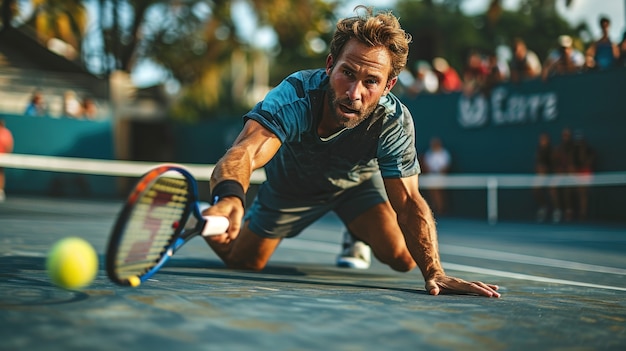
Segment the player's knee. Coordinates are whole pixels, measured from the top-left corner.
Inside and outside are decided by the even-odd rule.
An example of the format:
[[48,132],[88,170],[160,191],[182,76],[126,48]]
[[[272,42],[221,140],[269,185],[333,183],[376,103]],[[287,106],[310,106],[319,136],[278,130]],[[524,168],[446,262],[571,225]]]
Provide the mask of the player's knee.
[[408,272],[412,270],[416,267],[416,265],[414,261],[410,261],[412,262],[397,262],[393,264],[390,265],[391,268],[396,271],[401,272]]
[[407,249],[399,249],[391,252],[383,253],[379,253],[375,255],[382,263],[386,264],[391,268],[396,271],[403,272],[407,272],[413,269],[417,266],[415,262]]
[[417,266],[411,255],[407,251],[406,253],[402,253],[396,256],[391,260],[389,261],[388,265],[394,270],[400,272],[409,272]]

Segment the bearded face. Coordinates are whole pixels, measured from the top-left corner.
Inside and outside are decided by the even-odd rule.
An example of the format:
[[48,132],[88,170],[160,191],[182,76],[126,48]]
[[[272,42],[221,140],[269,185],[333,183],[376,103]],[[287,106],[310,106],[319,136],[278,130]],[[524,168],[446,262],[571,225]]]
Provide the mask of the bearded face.
[[327,97],[332,119],[336,123],[342,128],[346,128],[350,129],[355,127],[365,120],[375,109],[379,101],[366,106],[360,101],[352,101],[347,97],[339,98],[335,90],[331,87],[328,92]]
[[336,58],[329,56],[326,63],[326,71],[329,76],[329,88],[327,94],[327,111],[326,122],[329,130],[334,130],[346,128],[353,128],[365,120],[376,108],[382,96],[388,93],[397,81],[397,77],[389,79],[389,75],[391,71],[391,58],[387,48],[376,46],[372,47],[353,39],[346,43],[340,55]]

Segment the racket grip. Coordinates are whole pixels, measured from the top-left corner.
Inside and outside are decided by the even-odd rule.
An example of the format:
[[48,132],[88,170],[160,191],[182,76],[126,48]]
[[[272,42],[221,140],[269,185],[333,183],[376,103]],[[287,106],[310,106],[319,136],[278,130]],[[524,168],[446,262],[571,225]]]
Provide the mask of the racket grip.
[[203,217],[206,221],[206,222],[202,232],[201,233],[202,236],[207,236],[223,234],[225,233],[229,226],[229,221],[227,217],[219,216],[205,216]]

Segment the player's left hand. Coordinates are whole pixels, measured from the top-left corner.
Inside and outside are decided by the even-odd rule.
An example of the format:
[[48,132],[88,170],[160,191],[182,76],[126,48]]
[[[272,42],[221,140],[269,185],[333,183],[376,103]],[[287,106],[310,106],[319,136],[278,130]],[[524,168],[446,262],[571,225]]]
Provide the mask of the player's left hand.
[[457,278],[443,275],[426,281],[426,289],[431,295],[448,294],[471,294],[489,297],[499,298],[502,295],[496,291],[500,288],[496,285],[483,283],[478,281],[474,282],[470,282]]

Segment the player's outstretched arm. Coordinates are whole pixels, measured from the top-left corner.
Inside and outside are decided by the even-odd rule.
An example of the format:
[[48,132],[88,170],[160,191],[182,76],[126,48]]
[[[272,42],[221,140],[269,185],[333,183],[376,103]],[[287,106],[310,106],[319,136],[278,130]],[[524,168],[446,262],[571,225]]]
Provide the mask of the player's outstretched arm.
[[213,190],[218,183],[227,180],[233,180],[239,182],[243,187],[245,191],[249,188],[250,180],[253,171],[262,167],[274,156],[280,147],[281,143],[278,137],[260,124],[253,120],[248,120],[232,146],[226,153],[217,163],[211,178],[211,189]]
[[418,181],[418,175],[410,177],[395,179],[385,179],[385,186],[391,203],[397,214],[398,222],[403,232],[408,249],[421,271],[426,283],[426,290],[432,295],[436,295],[448,293],[467,294],[475,294],[490,297],[497,297],[501,295],[497,292],[498,286],[479,282],[468,282],[457,278],[446,276],[440,261],[436,225],[430,208],[419,192]]
[[[230,182],[230,186],[241,186],[244,194],[249,188],[251,175],[253,171],[262,167],[273,157],[281,145],[279,138],[274,134],[254,120],[248,120],[233,145],[217,163],[211,177],[210,184],[212,194],[216,195],[216,186],[224,182]],[[219,215],[228,217],[231,224],[228,230],[228,237],[211,237],[212,242],[222,240],[226,243],[233,239],[238,235],[244,212],[244,203],[235,196],[226,196],[221,198],[219,202],[205,211],[205,215]]]

